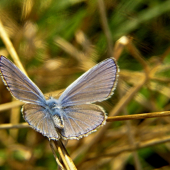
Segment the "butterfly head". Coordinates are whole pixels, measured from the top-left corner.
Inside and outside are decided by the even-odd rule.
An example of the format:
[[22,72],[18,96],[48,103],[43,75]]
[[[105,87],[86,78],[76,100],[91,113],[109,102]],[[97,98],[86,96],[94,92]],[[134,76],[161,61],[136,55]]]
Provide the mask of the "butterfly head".
[[48,107],[52,110],[61,109],[61,107],[58,102],[58,100],[52,97],[50,97],[47,101],[47,103]]

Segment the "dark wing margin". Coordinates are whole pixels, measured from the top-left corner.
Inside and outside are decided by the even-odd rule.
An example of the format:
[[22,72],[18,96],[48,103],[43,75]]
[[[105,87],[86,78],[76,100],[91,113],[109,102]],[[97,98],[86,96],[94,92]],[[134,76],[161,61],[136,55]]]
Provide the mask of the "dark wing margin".
[[25,102],[36,103],[45,103],[46,101],[43,94],[37,86],[22,72],[17,68],[15,64],[14,64],[4,56],[1,56],[0,59],[0,68],[1,76],[5,85],[7,86],[7,88],[15,98]]
[[62,94],[59,99],[60,104],[64,107],[76,105],[87,104],[105,100],[111,96],[112,95],[117,83],[118,71],[118,67],[115,60],[113,58],[109,58],[98,64],[86,72],[70,85]]
[[50,113],[49,114],[48,110],[41,106],[40,105],[32,104],[26,103],[28,104],[23,105],[22,110],[23,116],[24,118],[28,123],[31,127],[43,135],[49,138],[49,139],[58,140],[59,138],[59,136],[56,129],[52,119],[51,120]]
[[79,139],[85,136],[87,136],[91,133],[97,130],[98,128],[106,123],[106,114],[104,110],[99,106],[92,104],[83,104],[85,105],[80,105],[67,107],[60,110],[62,112],[64,123],[64,128],[60,131],[62,139]]

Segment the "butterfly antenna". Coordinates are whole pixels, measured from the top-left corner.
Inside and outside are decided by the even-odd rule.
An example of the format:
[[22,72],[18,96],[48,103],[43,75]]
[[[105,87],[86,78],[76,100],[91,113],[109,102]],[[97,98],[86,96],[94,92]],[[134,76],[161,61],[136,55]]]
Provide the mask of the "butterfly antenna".
[[46,99],[49,99],[51,96],[51,94],[48,94],[44,95]]

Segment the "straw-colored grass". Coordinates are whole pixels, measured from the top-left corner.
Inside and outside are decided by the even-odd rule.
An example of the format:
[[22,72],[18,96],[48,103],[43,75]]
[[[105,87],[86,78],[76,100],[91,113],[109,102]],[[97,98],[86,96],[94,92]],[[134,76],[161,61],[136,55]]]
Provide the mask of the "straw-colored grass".
[[[51,95],[58,98],[64,89],[83,73],[99,62],[109,57],[115,57],[120,69],[117,87],[111,99],[96,104],[100,105],[105,109],[108,114],[107,122],[105,126],[99,128],[97,132],[91,134],[79,140],[57,141],[51,141],[49,142],[47,138],[36,132],[23,120],[20,110],[22,102],[14,100],[6,89],[1,80],[0,85],[0,169],[6,169],[27,170],[31,169],[42,170],[64,169],[113,170],[133,169],[142,170],[147,170],[158,169],[165,170],[170,168],[170,111],[170,92],[169,88],[170,84],[170,31],[169,27],[170,13],[170,2],[157,0],[148,2],[131,0],[113,1],[107,0],[85,1],[65,0],[61,1],[51,0],[37,0],[11,1],[10,0],[0,1],[0,54],[5,56],[12,60],[22,71],[32,79],[43,92],[47,98]],[[160,161],[151,161],[158,159]]]

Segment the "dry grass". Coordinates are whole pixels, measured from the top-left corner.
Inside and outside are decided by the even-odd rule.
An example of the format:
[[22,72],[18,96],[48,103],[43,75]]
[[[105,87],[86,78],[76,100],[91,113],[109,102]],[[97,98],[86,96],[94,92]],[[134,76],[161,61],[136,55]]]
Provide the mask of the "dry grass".
[[[2,82],[0,84],[0,109],[1,113],[0,124],[0,169],[11,169],[18,170],[23,169],[27,170],[32,169],[40,170],[51,169],[57,169],[59,164],[61,169],[85,169],[92,170],[99,169],[104,170],[109,169],[113,170],[134,169],[140,170],[144,169],[148,170],[155,169],[169,169],[170,159],[170,129],[169,106],[170,92],[169,88],[170,82],[170,42],[169,20],[170,18],[169,11],[170,3],[156,1],[147,3],[143,3],[131,0],[127,2],[105,1],[100,0],[96,1],[58,1],[50,0],[42,1],[24,0],[23,2],[17,1],[9,4],[4,1],[0,2],[0,35],[1,39],[0,48],[0,54],[4,55],[12,59],[19,68],[28,75],[40,88],[45,93],[47,98],[51,94],[57,98],[66,87],[84,72],[100,61],[112,55],[116,58],[120,67],[118,85],[112,98],[99,104],[104,107],[108,114],[107,124],[94,133],[80,140],[75,140],[52,142],[49,144],[48,140],[40,134],[31,129],[24,121],[20,112],[20,107],[23,103],[12,99],[9,93],[5,88]],[[158,158],[159,162],[149,160]]]

